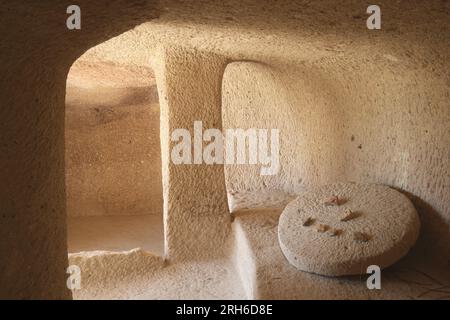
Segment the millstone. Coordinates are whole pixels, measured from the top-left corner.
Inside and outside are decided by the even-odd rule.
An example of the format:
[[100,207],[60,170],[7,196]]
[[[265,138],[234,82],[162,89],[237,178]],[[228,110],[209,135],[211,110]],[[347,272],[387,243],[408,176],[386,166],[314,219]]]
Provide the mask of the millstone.
[[299,270],[330,276],[338,276],[359,274],[366,273],[368,265],[375,265],[384,268],[396,262],[407,253],[417,240],[420,228],[420,222],[417,212],[408,198],[400,192],[386,186],[370,184],[342,183],[312,188],[288,204],[280,217],[278,229],[279,243],[283,253],[289,262]]

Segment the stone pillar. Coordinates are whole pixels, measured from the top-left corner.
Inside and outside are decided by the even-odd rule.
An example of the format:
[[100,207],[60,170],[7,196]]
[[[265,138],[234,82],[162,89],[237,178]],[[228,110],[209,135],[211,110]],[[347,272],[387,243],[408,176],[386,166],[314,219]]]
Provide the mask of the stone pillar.
[[225,58],[213,54],[200,52],[184,48],[165,48],[158,56],[158,60],[153,67],[156,73],[161,109],[161,141],[163,172],[165,239],[166,255],[171,259],[186,259],[206,257],[219,251],[224,245],[230,230],[230,217],[228,211],[224,172],[224,165],[188,164],[175,165],[170,158],[170,151],[177,142],[171,142],[170,136],[174,129],[181,128],[188,129],[194,138],[194,121],[202,121],[204,130],[211,128],[222,130],[221,99],[222,76],[227,62]]
[[0,70],[9,69],[3,73],[6,78],[2,86],[2,105],[0,109],[0,244],[0,299],[53,299],[70,298],[71,294],[66,285],[67,252],[66,233],[64,166],[64,106],[66,67],[59,64],[55,60],[40,62],[39,56],[19,64],[11,62]]
[[16,1],[0,6],[0,20],[5,27],[0,29],[0,101],[0,299],[54,299],[71,298],[71,293],[66,286],[67,252],[64,163],[64,114],[66,78],[70,66],[81,54],[91,47],[152,19],[158,15],[158,1],[100,0],[96,1],[82,0],[76,2],[82,9],[82,30],[68,30],[66,25],[68,1]]

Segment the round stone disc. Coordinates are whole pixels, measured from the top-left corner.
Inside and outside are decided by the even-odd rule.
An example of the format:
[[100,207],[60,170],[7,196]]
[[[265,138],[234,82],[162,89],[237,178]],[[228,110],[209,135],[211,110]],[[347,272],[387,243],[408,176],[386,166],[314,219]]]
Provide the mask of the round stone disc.
[[289,262],[300,270],[328,276],[338,276],[360,274],[366,274],[368,265],[376,265],[383,268],[395,263],[407,253],[417,240],[420,228],[420,222],[417,212],[408,198],[400,192],[386,186],[371,184],[342,183],[312,188],[307,191],[287,205],[280,217],[278,228],[279,243],[283,253]]

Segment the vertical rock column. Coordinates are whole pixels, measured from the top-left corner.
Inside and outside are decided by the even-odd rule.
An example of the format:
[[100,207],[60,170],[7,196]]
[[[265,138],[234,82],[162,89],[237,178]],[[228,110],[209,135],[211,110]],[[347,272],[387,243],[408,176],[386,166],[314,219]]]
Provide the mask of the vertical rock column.
[[230,220],[228,209],[223,165],[219,164],[210,165],[204,164],[174,164],[171,160],[170,154],[173,146],[179,143],[170,141],[171,133],[178,128],[183,128],[190,131],[192,139],[192,153],[194,142],[194,121],[202,121],[204,130],[211,128],[222,130],[221,103],[221,95],[222,77],[227,61],[222,57],[183,48],[167,48],[160,51],[157,61],[153,67],[156,73],[161,107],[161,142],[163,173],[165,240],[166,255],[172,260],[187,259],[197,259],[209,256],[220,251],[223,247],[230,229]]
[[157,1],[103,0],[96,1],[80,0],[76,2],[82,9],[82,30],[68,30],[66,26],[68,1],[17,2],[0,5],[0,20],[5,27],[0,28],[0,100],[0,299],[56,299],[71,298],[71,292],[66,288],[67,251],[65,190],[64,135],[65,92],[67,73],[73,62],[89,48],[158,16]]
[[70,298],[70,292],[66,286],[67,251],[66,234],[64,167],[64,103],[66,68],[48,55],[45,60],[39,56],[35,56],[21,63],[3,64],[0,69],[5,76],[1,84],[3,104],[0,110],[1,125],[0,130],[0,299],[55,299]]

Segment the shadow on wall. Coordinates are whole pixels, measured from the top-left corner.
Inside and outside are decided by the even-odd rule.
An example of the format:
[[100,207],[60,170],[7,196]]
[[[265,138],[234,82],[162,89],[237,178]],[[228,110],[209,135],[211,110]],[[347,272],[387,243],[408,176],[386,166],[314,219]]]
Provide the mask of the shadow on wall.
[[[436,210],[429,204],[421,198],[399,188],[393,188],[406,195],[411,200],[419,215],[421,222],[421,233],[416,245],[412,249],[413,252],[420,252],[423,258],[438,261],[444,265],[450,267],[450,257],[444,253],[448,251],[448,247],[442,244],[450,243],[450,230],[448,224]],[[445,254],[435,255],[434,252],[441,252]]]

